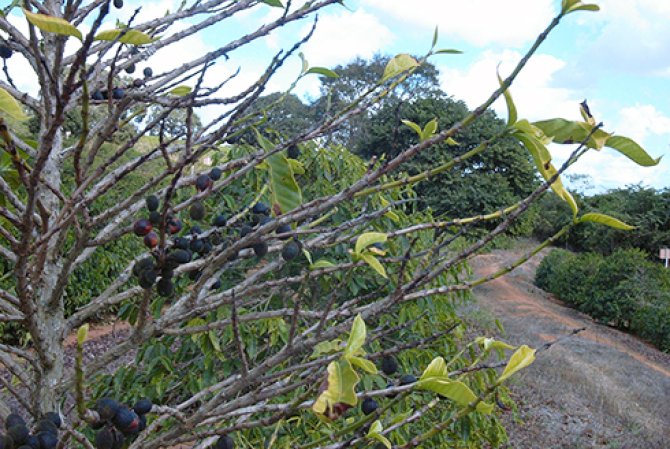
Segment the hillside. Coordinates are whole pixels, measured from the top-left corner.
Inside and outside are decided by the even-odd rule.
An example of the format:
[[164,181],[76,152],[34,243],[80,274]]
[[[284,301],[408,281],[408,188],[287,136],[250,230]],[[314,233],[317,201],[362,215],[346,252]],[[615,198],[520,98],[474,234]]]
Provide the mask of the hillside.
[[[570,308],[532,284],[535,270],[546,252],[542,252],[511,274],[481,286],[474,290],[480,312],[499,318],[507,334],[503,338],[514,344],[524,343],[537,347],[577,328],[586,327],[585,331],[562,342],[541,355],[532,366],[513,383],[512,389],[519,406],[519,422],[509,411],[506,421],[510,438],[509,448],[578,449],[584,448],[657,449],[670,447],[670,400],[670,356],[629,335],[595,323],[586,316]],[[505,266],[524,252],[520,249],[498,251],[478,257],[472,263],[476,276],[487,275]]]

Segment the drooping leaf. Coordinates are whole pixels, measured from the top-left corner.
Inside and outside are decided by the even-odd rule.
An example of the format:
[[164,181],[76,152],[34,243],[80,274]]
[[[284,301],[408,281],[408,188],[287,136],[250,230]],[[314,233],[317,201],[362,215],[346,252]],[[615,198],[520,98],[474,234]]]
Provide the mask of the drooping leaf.
[[81,41],[83,38],[82,33],[73,25],[69,22],[61,18],[51,16],[37,13],[33,13],[25,9],[22,9],[28,21],[33,25],[42,31],[56,34],[76,37]]
[[[589,134],[594,127],[588,123],[557,118],[553,119],[535,122],[532,125],[537,127],[543,131],[545,135],[551,137],[554,142],[564,144],[574,144],[582,142]],[[612,135],[598,128],[591,136],[586,143],[587,148],[602,149],[608,139]]]
[[362,234],[358,237],[355,246],[355,252],[360,254],[364,249],[374,244],[379,243],[385,243],[388,239],[386,233],[374,232],[371,232]]
[[409,120],[404,120],[404,118],[401,122],[416,132],[419,137],[421,137],[422,133],[422,131],[421,127],[417,124]]
[[330,69],[322,67],[310,67],[306,72],[306,74],[316,74],[324,76],[330,78],[339,78],[339,75],[337,73]]
[[348,360],[343,358],[332,362],[328,366],[328,386],[326,390],[321,393],[312,406],[313,411],[318,414],[323,415],[327,413],[336,403],[343,403],[352,406],[357,405],[357,397],[355,392],[355,388],[360,379]]
[[592,222],[606,225],[613,228],[621,230],[630,230],[635,229],[635,227],[627,224],[613,217],[604,214],[596,213],[587,213],[580,217],[579,222]]
[[[508,116],[507,125],[509,126],[513,124],[517,121],[517,110],[512,98],[509,88],[506,88],[503,93],[507,108]],[[497,73],[498,80],[501,87],[503,86],[503,81],[499,73]]]
[[443,357],[435,357],[432,361],[424,371],[419,380],[425,380],[431,378],[442,378],[447,377],[447,366],[445,361]]
[[385,81],[420,65],[413,57],[408,54],[400,54],[395,56],[388,62],[386,66],[382,77],[382,81]]
[[380,275],[385,278],[388,279],[385,268],[378,260],[375,256],[369,253],[361,254],[361,258],[372,268]]
[[366,326],[360,314],[355,317],[353,322],[349,337],[346,348],[344,352],[344,357],[350,357],[356,355],[361,349],[365,342],[366,336]]
[[143,45],[151,43],[159,39],[158,38],[154,38],[143,32],[133,29],[127,30],[116,29],[112,30],[103,31],[97,34],[93,39],[100,41],[113,41],[117,39],[121,33],[125,31],[125,34],[119,38],[119,42],[131,45]]
[[270,189],[273,200],[273,204],[278,204],[282,213],[286,213],[298,207],[302,202],[302,196],[300,188],[295,180],[291,164],[286,156],[281,153],[276,153],[267,158],[270,169]]
[[[475,401],[477,397],[469,387],[460,381],[453,381],[447,378],[432,377],[418,381],[417,388],[432,391],[451,400],[464,407],[469,405]],[[476,407],[477,411],[488,414],[493,410],[493,405],[482,401]]]
[[536,350],[531,348],[526,345],[523,345],[518,348],[512,356],[498,380],[499,383],[502,382],[518,371],[530,365],[535,359]]
[[631,139],[621,136],[615,136],[608,137],[605,144],[606,146],[615,150],[622,154],[641,166],[655,166],[660,162],[661,157],[654,159],[639,145]]
[[181,85],[176,87],[169,91],[169,95],[170,94],[181,97],[187,95],[192,92],[192,88],[189,86],[183,85]]
[[339,338],[334,340],[321,342],[316,345],[313,350],[312,357],[315,358],[324,354],[328,354],[338,352],[343,348],[343,342]]
[[377,374],[377,369],[374,363],[364,358],[356,356],[352,356],[348,358],[352,365],[356,366],[361,369],[370,374]]
[[29,119],[25,114],[20,104],[4,89],[0,87],[0,110],[8,115],[13,118],[21,121]]

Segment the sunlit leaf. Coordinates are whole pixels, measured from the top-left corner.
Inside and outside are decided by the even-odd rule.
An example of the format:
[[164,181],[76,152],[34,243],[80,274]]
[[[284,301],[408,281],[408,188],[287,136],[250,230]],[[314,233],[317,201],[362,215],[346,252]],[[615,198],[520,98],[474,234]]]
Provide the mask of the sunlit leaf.
[[599,6],[595,4],[586,4],[579,0],[562,0],[562,7],[561,9],[564,14],[569,14],[569,13],[581,10],[590,11],[599,11]]
[[518,371],[530,365],[535,359],[536,350],[531,348],[526,345],[523,345],[517,349],[510,359],[503,372],[497,382],[502,382]]
[[344,354],[345,357],[350,357],[356,355],[361,349],[365,342],[366,336],[366,326],[360,314],[354,319],[347,344]]
[[328,373],[328,386],[326,390],[321,393],[312,406],[313,411],[318,414],[323,415],[327,413],[336,403],[343,403],[352,406],[357,405],[357,397],[355,392],[355,388],[360,379],[348,360],[346,359],[340,359],[329,364],[327,369]]
[[355,246],[355,252],[360,254],[364,249],[374,244],[379,243],[385,243],[388,239],[386,233],[374,232],[371,232],[362,234],[358,237]]
[[375,256],[369,253],[361,255],[362,259],[372,268],[380,275],[385,278],[388,278],[386,271],[384,267],[378,260]]
[[169,95],[170,94],[181,97],[187,95],[192,92],[192,88],[190,86],[182,85],[176,87],[169,91]]
[[[116,29],[112,30],[103,31],[97,34],[93,39],[100,41],[113,41],[118,38],[121,43],[132,45],[143,45],[151,43],[159,39],[158,38],[154,38],[143,32],[136,30],[127,30]],[[125,31],[125,34],[119,38],[120,34]]]
[[[507,108],[508,115],[507,126],[514,124],[517,120],[517,110],[512,98],[509,88],[508,88],[503,91],[503,93]],[[498,80],[501,87],[503,86],[503,80],[498,72],[497,74]]]
[[415,58],[414,58],[408,54],[400,54],[395,56],[388,62],[386,66],[382,77],[382,81],[385,81],[409,70],[415,67],[418,67],[419,65]]
[[495,349],[502,349],[511,350],[516,349],[516,347],[495,339],[483,337],[479,337],[474,340],[477,344],[481,345],[484,350]]
[[316,74],[324,76],[330,78],[338,78],[339,76],[337,73],[330,69],[322,67],[310,67],[306,72],[306,74]]
[[419,137],[421,137],[422,133],[422,131],[421,127],[417,124],[409,120],[404,120],[404,118],[401,122],[416,132]]
[[434,118],[426,124],[421,134],[421,141],[426,140],[433,136],[436,133],[438,125],[437,119]]
[[606,146],[615,150],[622,154],[641,166],[655,166],[660,162],[661,157],[654,159],[639,145],[631,139],[621,136],[612,136],[607,139],[605,144]]
[[77,340],[78,346],[82,346],[87,339],[88,337],[89,328],[89,324],[88,323],[83,325],[78,329],[77,336]]
[[0,110],[8,115],[13,118],[21,121],[29,119],[25,114],[20,104],[4,89],[0,87]]
[[596,213],[587,213],[579,218],[579,222],[591,222],[596,223],[603,224],[616,229],[623,230],[630,230],[635,229],[635,227],[627,224],[613,217],[604,214]]
[[82,33],[73,25],[64,19],[43,14],[33,13],[25,9],[23,11],[28,21],[33,25],[42,31],[56,34],[76,37],[81,41],[83,38]]
[[446,363],[443,357],[435,357],[432,361],[424,371],[419,380],[424,380],[435,377],[439,378],[446,377],[448,373]]
[[318,260],[309,266],[310,270],[314,270],[324,268],[334,267],[336,265],[331,262],[327,260],[323,259]]
[[381,421],[377,420],[373,423],[372,423],[366,436],[367,437],[378,441],[383,444],[386,448],[391,449],[392,445],[390,441],[380,433],[383,431],[383,427]]
[[[442,396],[450,399],[460,405],[465,407],[477,400],[477,397],[469,387],[460,381],[453,381],[447,378],[432,377],[418,381],[417,388],[420,389],[432,391]],[[493,405],[482,401],[476,407],[477,411],[488,414],[493,410]]]
[[352,356],[348,358],[352,365],[356,366],[361,369],[370,374],[377,374],[377,369],[374,363],[364,358],[356,356]]

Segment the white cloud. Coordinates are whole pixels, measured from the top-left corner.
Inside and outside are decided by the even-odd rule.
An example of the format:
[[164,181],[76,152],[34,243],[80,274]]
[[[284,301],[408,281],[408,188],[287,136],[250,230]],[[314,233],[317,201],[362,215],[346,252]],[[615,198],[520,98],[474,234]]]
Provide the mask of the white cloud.
[[376,16],[367,12],[363,8],[352,12],[340,9],[337,13],[321,16],[315,32],[311,40],[305,45],[304,52],[311,66],[332,66],[345,63],[357,57],[370,58],[378,51],[388,46],[394,39],[392,32],[380,22]]
[[[577,92],[570,89],[552,86],[556,73],[564,67],[565,61],[547,54],[536,54],[522,71],[510,89],[520,117],[535,120],[557,117],[574,117],[578,112],[578,103],[581,99]],[[441,84],[444,91],[458,99],[463,99],[471,109],[484,102],[498,86],[496,68],[500,63],[500,73],[502,77],[508,75],[522,56],[519,52],[506,50],[502,52],[485,52],[466,69],[451,68],[440,64]],[[492,107],[500,116],[506,116],[506,105],[501,97]]]
[[476,46],[494,45],[507,46],[518,46],[535,38],[551,20],[557,2],[553,0],[518,0],[511,2],[496,0],[478,0],[456,1],[432,0],[361,0],[362,4],[376,9],[412,27],[420,27],[431,31],[437,25],[441,35],[460,38]]
[[619,111],[619,120],[615,132],[639,141],[644,141],[650,135],[670,135],[670,117],[666,116],[656,109],[654,105],[647,104],[645,105],[637,105],[624,108]]

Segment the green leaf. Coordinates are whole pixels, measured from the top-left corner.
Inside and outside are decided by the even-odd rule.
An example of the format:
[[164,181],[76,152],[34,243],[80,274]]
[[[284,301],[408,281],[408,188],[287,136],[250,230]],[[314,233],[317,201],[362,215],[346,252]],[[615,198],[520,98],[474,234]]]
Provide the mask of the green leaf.
[[[535,122],[532,125],[542,130],[546,136],[553,138],[554,142],[562,144],[574,144],[582,142],[589,134],[594,127],[587,122],[570,121],[565,119],[557,118],[553,119]],[[587,147],[601,150],[611,135],[601,129],[597,129],[586,143]]]
[[302,202],[302,196],[300,188],[295,180],[293,170],[288,158],[283,153],[275,153],[267,158],[270,169],[270,188],[273,204],[278,204],[282,213],[284,214],[298,207]]
[[395,56],[390,60],[386,66],[382,77],[382,81],[385,81],[411,69],[419,66],[419,63],[413,57],[408,54],[400,54]]
[[436,131],[438,126],[437,120],[438,119],[434,118],[426,124],[421,134],[421,140],[423,141],[428,139],[434,135]]
[[631,139],[621,136],[611,136],[606,141],[605,145],[619,152],[641,166],[655,166],[660,162],[661,157],[654,159],[639,145]]
[[366,326],[360,314],[355,317],[353,322],[348,341],[344,353],[344,357],[350,357],[356,355],[361,349],[365,342],[366,336]]
[[606,225],[613,228],[621,230],[630,230],[635,229],[635,227],[627,224],[613,217],[604,214],[596,213],[587,213],[579,218],[579,222],[592,222]]
[[[417,382],[417,388],[432,391],[440,395],[448,398],[460,405],[465,407],[469,405],[478,398],[467,385],[459,381],[453,381],[447,378],[431,377]],[[485,402],[480,402],[476,407],[477,411],[488,414],[493,410],[493,405]]]
[[334,340],[321,342],[316,345],[313,350],[312,357],[315,358],[319,356],[324,354],[328,354],[338,352],[342,349],[343,342],[339,338]]
[[390,441],[380,433],[384,430],[382,424],[379,420],[376,420],[370,427],[366,437],[376,440],[383,444],[386,448],[391,449],[392,445]]
[[434,30],[434,31],[431,48],[434,48],[437,43],[439,35],[438,34],[438,27],[436,26]]
[[421,127],[417,124],[409,120],[401,120],[402,123],[409,127],[416,132],[419,137],[421,139],[422,131]]
[[349,357],[349,361],[355,366],[370,374],[377,374],[377,369],[374,363],[364,358],[356,356]]
[[260,0],[264,3],[270,6],[275,7],[279,7],[283,8],[284,7],[281,1],[279,0]]
[[459,50],[455,49],[440,49],[434,52],[436,54],[462,54],[463,52]]
[[595,4],[586,4],[578,0],[562,0],[562,10],[561,8],[563,14],[568,14],[577,11],[581,10],[590,11],[599,11],[599,6]]
[[477,344],[481,345],[484,350],[495,349],[507,349],[512,350],[517,348],[501,341],[496,340],[492,338],[479,337],[474,340]]
[[42,31],[56,34],[77,37],[81,42],[83,39],[82,33],[77,28],[67,21],[61,18],[51,16],[37,13],[32,13],[24,8],[23,11],[28,21],[33,25]]
[[289,164],[290,164],[294,174],[298,175],[302,175],[305,174],[305,169],[303,164],[299,161],[298,160],[289,158]]
[[192,92],[192,88],[189,86],[183,85],[181,85],[176,87],[169,91],[169,94],[182,97]]
[[78,329],[77,336],[77,343],[79,347],[82,347],[84,343],[87,339],[89,330],[89,325],[88,323],[83,325]]
[[94,40],[103,41],[113,41],[117,39],[121,33],[125,31],[125,34],[119,38],[119,42],[131,45],[143,45],[151,43],[159,39],[157,38],[153,38],[145,33],[137,30],[127,30],[116,29],[112,30],[108,30],[98,33],[94,38]]
[[303,52],[299,52],[298,54],[301,60],[301,65],[302,65],[301,69],[301,73],[305,74],[309,67],[308,61],[306,59]]
[[339,78],[339,75],[337,73],[330,69],[322,67],[310,67],[306,72],[306,74],[316,74],[324,76],[330,78]]
[[443,357],[436,357],[428,366],[424,371],[419,380],[425,380],[431,378],[440,378],[447,377],[448,373],[446,363]]
[[324,268],[334,267],[336,265],[335,264],[329,261],[324,259],[320,259],[309,266],[310,270],[314,270]]
[[[513,124],[517,121],[517,110],[512,98],[511,94],[509,89],[505,89],[503,93],[505,100],[507,108],[508,116],[507,125],[509,126]],[[498,80],[500,86],[503,87],[503,81],[498,72],[497,73]]]
[[499,378],[498,383],[502,382],[518,371],[530,365],[535,359],[536,350],[531,348],[526,345],[522,345],[512,356],[503,372]]
[[379,262],[375,256],[369,253],[365,253],[360,256],[364,261],[380,275],[385,278],[388,279],[384,266]]
[[357,397],[355,391],[355,387],[361,379],[353,369],[350,362],[346,359],[340,359],[329,364],[328,369],[328,385],[326,390],[322,392],[312,406],[314,412],[321,415],[326,415],[336,403],[343,403],[352,406],[357,405]]
[[366,248],[374,244],[379,243],[385,243],[388,239],[386,233],[374,232],[371,232],[363,234],[358,237],[355,246],[355,252],[360,254]]
[[0,111],[4,112],[11,117],[17,120],[23,121],[28,119],[23,110],[20,104],[4,89],[0,87]]

